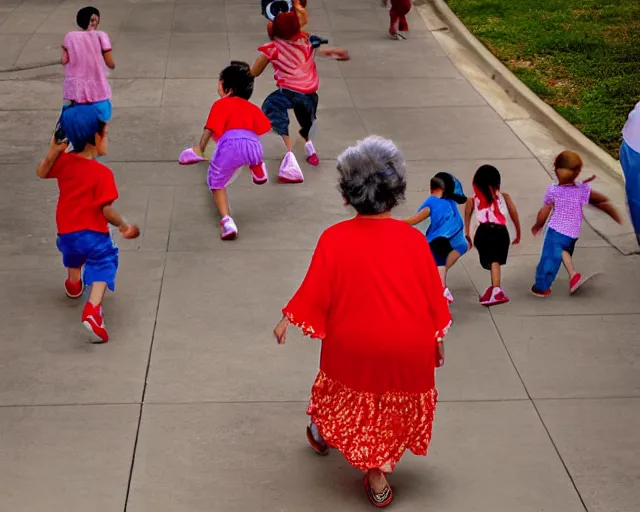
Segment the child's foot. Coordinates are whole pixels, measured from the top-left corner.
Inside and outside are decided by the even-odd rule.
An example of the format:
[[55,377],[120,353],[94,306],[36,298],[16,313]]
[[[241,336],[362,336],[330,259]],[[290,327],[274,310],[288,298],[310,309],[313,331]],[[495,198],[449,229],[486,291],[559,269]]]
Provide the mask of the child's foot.
[[531,293],[536,296],[541,298],[548,297],[551,293],[551,289],[549,289],[544,291],[538,290],[534,285],[531,289]]
[[570,294],[572,294],[576,292],[584,282],[584,280],[581,274],[580,273],[576,273],[570,280]]
[[454,302],[454,298],[452,294],[448,288],[445,288],[443,294],[446,299],[448,302],[450,304]]
[[251,166],[250,169],[252,176],[252,180],[254,184],[259,185],[264,184],[268,182],[268,176],[265,164],[261,163],[260,165],[256,166]]
[[295,156],[292,152],[288,152],[285,156],[282,162],[279,170],[278,179],[281,183],[295,184],[304,182],[304,178],[300,167]]
[[492,288],[491,293],[489,299],[481,302],[481,304],[488,307],[492,306],[507,303],[510,299],[504,292],[501,288],[496,286]]
[[84,290],[84,286],[82,280],[75,282],[71,282],[70,279],[67,279],[64,284],[65,292],[67,296],[71,299],[76,299],[82,296]]
[[305,143],[305,149],[306,159],[309,164],[314,166],[318,166],[320,162],[312,142],[310,140]]
[[109,338],[105,327],[101,305],[95,306],[88,301],[82,313],[82,322],[86,329],[90,331],[93,335],[95,342],[100,343],[106,343]]
[[493,290],[494,286],[490,286],[485,290],[484,294],[479,297],[479,301],[482,305],[483,304],[489,301],[491,297]]
[[231,217],[227,216],[220,221],[221,231],[221,240],[235,240],[238,235],[238,229],[235,223]]

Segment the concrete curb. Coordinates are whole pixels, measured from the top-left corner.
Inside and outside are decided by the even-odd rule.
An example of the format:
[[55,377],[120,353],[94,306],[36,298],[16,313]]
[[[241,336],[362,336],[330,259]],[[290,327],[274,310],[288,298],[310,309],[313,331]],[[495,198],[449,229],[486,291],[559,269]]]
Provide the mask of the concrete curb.
[[601,166],[603,170],[624,184],[624,179],[619,162],[612,157],[584,135],[542,100],[525,85],[484,46],[466,27],[453,12],[444,0],[427,0],[419,3],[428,5],[446,26],[441,29],[449,29],[462,45],[477,59],[481,62],[488,75],[506,92],[513,101],[527,110],[533,119],[541,123],[561,140],[569,141]]

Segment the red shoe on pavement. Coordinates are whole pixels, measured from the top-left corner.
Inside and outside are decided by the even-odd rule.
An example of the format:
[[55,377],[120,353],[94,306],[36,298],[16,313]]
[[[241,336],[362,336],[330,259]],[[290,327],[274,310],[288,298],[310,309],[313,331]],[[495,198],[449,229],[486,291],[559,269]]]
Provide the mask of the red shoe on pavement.
[[71,282],[70,279],[67,279],[64,284],[65,292],[68,297],[72,299],[76,299],[82,296],[84,289],[84,285],[81,279],[76,282]]
[[98,343],[106,343],[109,339],[104,322],[101,305],[95,306],[89,302],[87,302],[82,314],[82,322],[86,329],[90,331],[93,335],[94,341]]
[[484,304],[490,300],[494,288],[493,286],[489,286],[486,290],[483,295],[479,297],[479,302],[484,305]]
[[500,287],[493,287],[490,298],[483,302],[481,300],[481,304],[487,307],[489,307],[509,302],[509,298]]
[[534,287],[532,287],[531,292],[534,295],[541,298],[548,297],[551,293],[551,289],[545,290],[547,291],[542,291],[538,290]]
[[570,281],[570,294],[573,294],[582,285],[584,281],[581,274],[580,273],[576,273]]

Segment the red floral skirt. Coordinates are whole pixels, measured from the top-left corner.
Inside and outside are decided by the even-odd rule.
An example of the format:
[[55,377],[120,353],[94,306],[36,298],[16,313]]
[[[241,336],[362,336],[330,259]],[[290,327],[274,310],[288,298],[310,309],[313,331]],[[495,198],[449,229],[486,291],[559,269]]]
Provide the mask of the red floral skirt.
[[391,472],[406,450],[418,455],[426,456],[431,438],[432,426],[437,399],[437,392],[435,388],[423,393],[388,392],[381,395],[372,393],[358,392],[328,377],[324,372],[320,371],[313,386],[307,413],[315,424],[328,445],[340,451],[351,465],[361,470],[380,469],[387,473]]

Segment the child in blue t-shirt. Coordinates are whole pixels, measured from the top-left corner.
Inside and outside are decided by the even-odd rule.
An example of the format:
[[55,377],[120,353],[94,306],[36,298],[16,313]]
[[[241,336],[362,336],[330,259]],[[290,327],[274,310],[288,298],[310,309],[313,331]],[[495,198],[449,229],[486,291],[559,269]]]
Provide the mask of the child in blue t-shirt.
[[415,215],[404,221],[411,225],[417,225],[430,217],[430,225],[426,232],[426,236],[440,274],[444,288],[444,296],[451,303],[454,299],[446,284],[447,272],[469,248],[464,232],[464,222],[458,210],[457,204],[463,204],[467,201],[460,184],[453,176],[447,173],[442,172],[437,174],[431,179],[430,186],[431,194],[421,206]]

